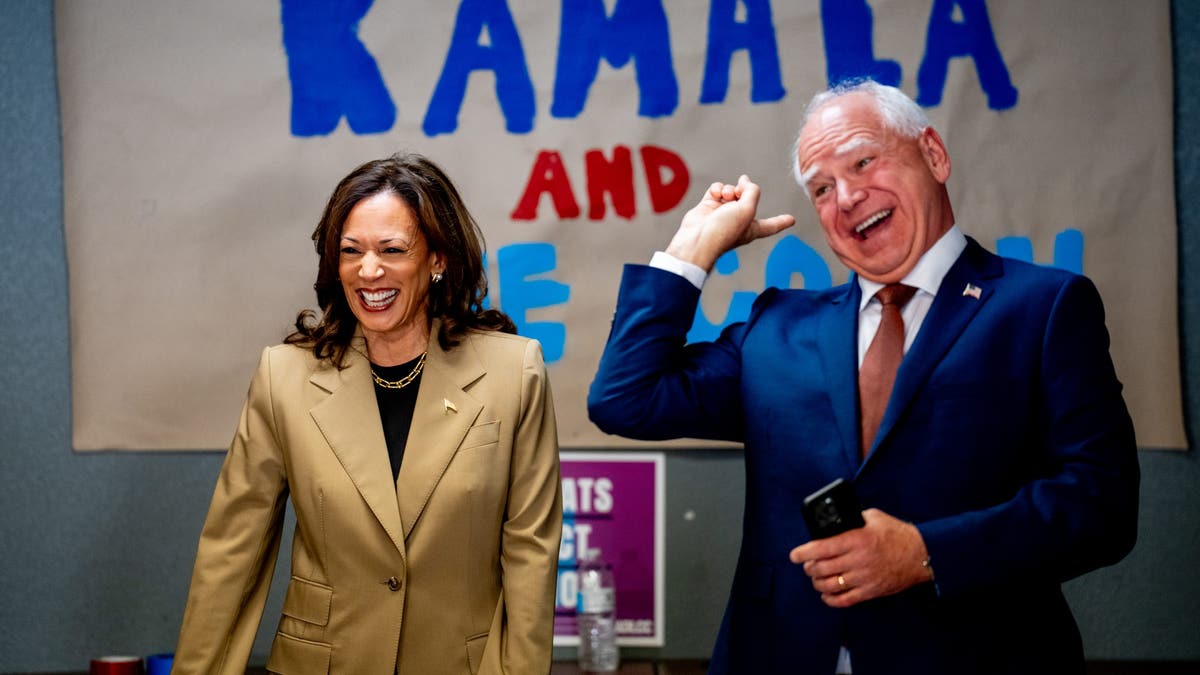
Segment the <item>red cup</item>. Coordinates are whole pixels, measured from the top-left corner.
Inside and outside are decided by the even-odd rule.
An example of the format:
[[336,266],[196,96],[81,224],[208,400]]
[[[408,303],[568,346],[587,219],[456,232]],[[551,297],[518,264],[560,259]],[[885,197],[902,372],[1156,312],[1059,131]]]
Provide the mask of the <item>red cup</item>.
[[142,658],[134,656],[105,656],[91,659],[89,675],[144,675],[144,667]]

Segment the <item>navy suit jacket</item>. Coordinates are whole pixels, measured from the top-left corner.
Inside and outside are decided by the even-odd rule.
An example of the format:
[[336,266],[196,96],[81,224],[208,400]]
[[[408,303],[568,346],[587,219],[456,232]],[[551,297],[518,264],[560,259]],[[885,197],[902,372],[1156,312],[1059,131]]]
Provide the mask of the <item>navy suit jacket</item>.
[[[768,289],[757,298],[748,321],[728,327],[716,342],[684,345],[700,294],[686,279],[654,268],[629,265],[625,270],[611,333],[589,396],[589,416],[604,431],[637,439],[702,438],[744,442],[746,477],[743,537],[732,590],[711,660],[710,673],[833,673],[840,645],[850,648],[855,675],[914,673],[1083,673],[1081,638],[1059,586],[1069,578],[1122,559],[1135,542],[1139,476],[1133,429],[1110,358],[1102,305],[1094,285],[1083,276],[997,257],[972,240],[946,276],[901,367],[874,446],[860,462],[857,387],[857,319],[861,291],[856,281],[821,291]],[[932,560],[936,582],[844,609],[827,608],[787,552],[811,538],[800,515],[803,498],[839,476],[853,482],[864,508],[874,507],[917,525]],[[962,293],[968,283],[980,289],[979,298]]]

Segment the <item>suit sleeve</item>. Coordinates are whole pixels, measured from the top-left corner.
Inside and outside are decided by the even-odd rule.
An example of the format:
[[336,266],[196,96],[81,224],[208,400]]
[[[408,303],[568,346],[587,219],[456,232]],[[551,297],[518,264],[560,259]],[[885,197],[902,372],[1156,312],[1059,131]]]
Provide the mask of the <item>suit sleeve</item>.
[[272,402],[269,349],[264,351],[252,382],[233,442],[225,458],[201,535],[174,663],[174,673],[244,673],[265,604],[279,548],[287,491],[283,455],[275,430]]
[[1139,479],[1134,431],[1109,354],[1109,344],[1101,299],[1088,279],[1074,275],[1061,286],[1053,302],[1042,339],[1039,376],[1041,397],[1038,417],[1044,448],[1013,448],[1014,453],[1031,454],[1037,458],[1032,477],[1008,501],[988,509],[918,524],[931,558],[939,594],[946,596],[1006,584],[1058,583],[1088,571],[1117,562],[1130,551],[1136,539]]
[[499,659],[484,657],[484,663],[500,663],[505,674],[548,673],[551,665],[557,566],[563,519],[556,419],[540,344],[531,339],[526,344],[522,365],[519,419],[516,426],[510,468],[508,502],[501,534],[502,610],[494,619],[487,645],[487,650],[500,649]]
[[626,265],[610,334],[588,397],[589,418],[604,432],[644,440],[659,440],[684,437],[720,440],[742,441],[744,423],[740,401],[740,340],[746,324],[737,324],[725,330],[718,341],[686,345],[686,335],[693,322],[700,293],[690,282],[675,274],[646,266]]

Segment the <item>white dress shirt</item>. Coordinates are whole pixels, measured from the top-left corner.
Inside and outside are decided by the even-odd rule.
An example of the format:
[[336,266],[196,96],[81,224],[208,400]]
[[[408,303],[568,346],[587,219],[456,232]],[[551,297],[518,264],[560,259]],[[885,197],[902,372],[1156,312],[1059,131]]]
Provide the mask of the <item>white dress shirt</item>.
[[[920,258],[915,266],[899,283],[919,289],[902,309],[901,314],[905,328],[904,354],[908,352],[932,304],[934,298],[945,276],[966,247],[967,240],[957,226],[953,226]],[[874,296],[884,285],[857,275],[857,281],[862,291],[859,311],[858,334],[858,363],[860,367],[868,348],[880,324],[882,305]]]

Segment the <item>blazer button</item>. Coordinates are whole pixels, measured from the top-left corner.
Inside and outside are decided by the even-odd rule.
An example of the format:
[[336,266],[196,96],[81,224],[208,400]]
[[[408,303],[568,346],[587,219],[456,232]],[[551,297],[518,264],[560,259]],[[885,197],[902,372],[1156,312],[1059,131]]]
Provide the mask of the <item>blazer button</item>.
[[394,576],[391,576],[386,582],[389,589],[394,592],[400,590],[401,586],[401,582]]

